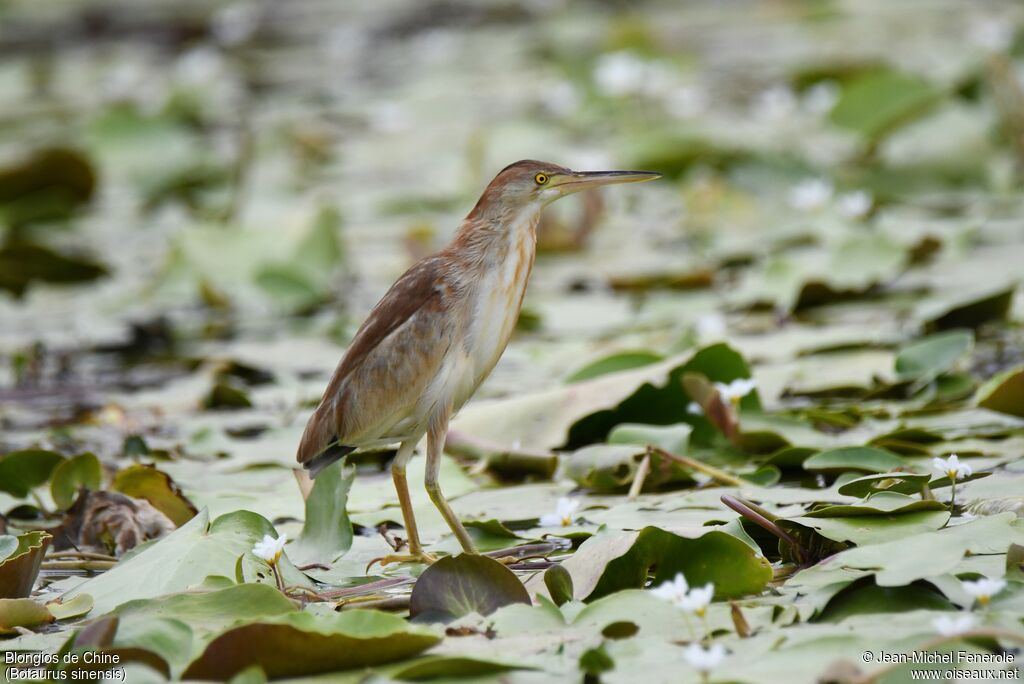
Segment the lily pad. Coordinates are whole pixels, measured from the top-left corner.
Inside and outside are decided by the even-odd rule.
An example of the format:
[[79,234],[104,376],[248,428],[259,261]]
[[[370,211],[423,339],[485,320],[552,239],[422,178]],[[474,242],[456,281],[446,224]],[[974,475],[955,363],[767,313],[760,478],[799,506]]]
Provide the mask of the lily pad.
[[111,489],[131,497],[147,501],[179,527],[193,518],[197,512],[196,508],[184,495],[170,476],[151,465],[135,464],[118,471],[111,484]]
[[46,482],[57,465],[63,461],[64,457],[55,452],[41,449],[29,449],[7,453],[0,459],[0,491],[6,492],[16,497],[22,498],[27,497],[32,489]]
[[502,564],[488,557],[471,554],[444,557],[426,569],[418,578],[410,598],[410,616],[419,620],[442,621],[446,622],[473,612],[483,615],[489,615],[500,607],[514,603],[530,603],[529,594],[516,575]]
[[655,568],[654,584],[672,579],[678,573],[683,573],[693,587],[713,581],[717,596],[731,597],[760,593],[771,579],[772,571],[767,560],[738,538],[717,530],[706,531],[695,538],[687,538],[653,527],[647,527],[639,531],[595,535],[581,545],[575,554],[562,564],[572,575],[575,599],[591,601],[624,589],[644,587],[650,568]]
[[355,468],[345,468],[346,460],[342,460],[326,469],[314,480],[312,489],[305,503],[305,518],[301,534],[289,548],[289,556],[297,563],[301,565],[317,562],[324,563],[334,562],[349,549],[352,543],[352,526],[346,511],[349,490],[355,476]]
[[[0,563],[0,599],[24,598],[30,595],[33,586],[45,553],[53,538],[47,532],[33,531],[17,536],[17,547],[4,559]],[[7,541],[4,546],[9,548],[11,542]]]
[[100,487],[102,479],[102,468],[98,458],[93,453],[83,453],[59,463],[53,471],[51,479],[51,494],[55,502],[60,509],[66,509],[71,506],[80,488],[95,490]]
[[339,613],[321,614],[294,612],[232,628],[211,641],[202,654],[190,664],[183,674],[183,679],[202,679],[224,681],[248,667],[258,665],[269,678],[291,677],[367,667],[412,657],[439,642],[441,638],[431,629],[410,625],[401,618],[380,611],[352,610]]
[[1024,364],[1003,372],[989,380],[978,390],[975,400],[978,405],[987,409],[1024,418]]
[[873,447],[845,447],[821,452],[810,457],[803,462],[803,469],[811,471],[838,472],[855,471],[872,473],[889,472],[899,468],[904,468],[909,466],[908,462],[891,452]]

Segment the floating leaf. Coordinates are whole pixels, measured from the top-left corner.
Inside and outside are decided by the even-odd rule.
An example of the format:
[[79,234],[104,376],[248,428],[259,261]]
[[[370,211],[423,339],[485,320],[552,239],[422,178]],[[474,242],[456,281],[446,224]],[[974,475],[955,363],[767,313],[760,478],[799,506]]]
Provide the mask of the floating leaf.
[[306,612],[291,613],[230,629],[213,640],[206,648],[201,656],[192,662],[182,675],[184,679],[202,679],[224,681],[246,668],[256,664],[272,679],[367,667],[412,657],[437,643],[441,638],[430,629],[410,625],[402,618],[377,611],[351,610],[346,612],[317,615]]
[[313,482],[312,489],[305,502],[305,517],[301,534],[289,548],[289,556],[300,565],[318,562],[323,563],[333,563],[348,550],[352,543],[352,526],[346,511],[348,496],[355,474],[355,468],[346,469],[346,460],[342,459],[321,472]]
[[574,383],[608,374],[641,367],[660,362],[664,357],[652,352],[644,351],[628,351],[626,352],[619,352],[589,363],[573,373],[566,379],[566,383]]
[[821,452],[810,457],[803,462],[804,470],[833,472],[856,471],[872,473],[879,472],[888,472],[901,468],[908,468],[908,463],[898,456],[885,450],[872,447],[845,447]]
[[969,353],[973,346],[974,336],[972,332],[955,330],[936,334],[916,341],[901,349],[895,360],[895,369],[899,377],[904,380],[913,380],[924,383],[930,382],[940,375],[952,369],[959,360]]
[[503,606],[515,603],[530,603],[529,594],[516,575],[502,564],[488,557],[472,554],[460,554],[443,558],[427,568],[418,578],[410,598],[410,616],[421,620],[448,621],[474,612],[486,616]]
[[16,296],[21,296],[32,282],[37,281],[59,284],[73,284],[93,281],[108,274],[105,266],[88,258],[60,253],[43,245],[20,243],[0,247],[0,290],[7,290]]
[[21,498],[27,497],[32,489],[46,482],[57,465],[64,460],[63,456],[55,452],[38,449],[29,449],[8,453],[0,458],[0,490]]
[[559,606],[571,600],[573,596],[573,583],[571,574],[560,564],[555,564],[548,568],[544,573],[544,584],[552,601]]
[[190,586],[199,584],[210,575],[234,576],[235,567],[239,557],[250,551],[256,542],[274,531],[270,523],[257,514],[246,511],[238,511],[224,515],[211,522],[205,509],[186,524],[165,537],[122,559],[116,567],[71,589],[61,598],[68,600],[82,593],[89,593],[95,601],[94,613],[103,614],[130,600],[148,598],[183,590]]
[[0,598],[0,634],[17,634],[16,627],[32,627],[53,622],[54,618],[44,605],[27,598]]
[[858,77],[843,87],[841,96],[830,114],[831,121],[835,124],[858,132],[871,142],[877,141],[893,130],[927,112],[936,101],[938,93],[931,85],[917,76],[890,70],[883,70]]
[[170,476],[151,465],[143,464],[134,464],[118,471],[111,484],[111,489],[137,499],[144,499],[179,527],[193,518],[197,512],[196,508],[184,495]]
[[1007,370],[992,378],[979,389],[976,395],[975,400],[978,405],[987,409],[1024,418],[1024,364]]
[[643,587],[650,569],[655,568],[654,585],[669,580],[681,571],[693,587],[714,582],[717,596],[730,597],[760,592],[771,579],[772,571],[767,560],[738,538],[717,530],[707,531],[697,538],[687,538],[653,527],[645,527],[642,531],[595,535],[585,542],[563,565],[572,575],[575,598],[590,601],[623,589]]
[[51,479],[51,494],[59,509],[66,509],[71,505],[80,488],[95,490],[99,488],[102,480],[102,467],[97,457],[91,453],[83,453],[59,463],[54,470]]
[[46,550],[53,539],[50,534],[40,531],[34,531],[17,536],[17,548],[0,562],[0,599],[22,598],[30,595]]
[[94,604],[92,597],[88,594],[81,594],[66,602],[58,598],[46,604],[47,608],[56,620],[66,620],[84,615],[90,611]]

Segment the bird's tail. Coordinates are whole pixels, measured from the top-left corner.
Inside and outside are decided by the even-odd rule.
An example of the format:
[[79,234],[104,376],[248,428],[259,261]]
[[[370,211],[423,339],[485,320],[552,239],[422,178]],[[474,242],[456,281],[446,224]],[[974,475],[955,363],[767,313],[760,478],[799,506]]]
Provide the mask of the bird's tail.
[[314,478],[323,470],[330,465],[355,449],[355,447],[339,444],[332,413],[328,404],[322,403],[310,418],[306,426],[299,445],[297,455],[297,461],[310,472],[310,477]]
[[326,451],[303,463],[304,468],[309,471],[310,478],[313,479],[325,469],[351,452],[355,450],[355,447],[332,444]]

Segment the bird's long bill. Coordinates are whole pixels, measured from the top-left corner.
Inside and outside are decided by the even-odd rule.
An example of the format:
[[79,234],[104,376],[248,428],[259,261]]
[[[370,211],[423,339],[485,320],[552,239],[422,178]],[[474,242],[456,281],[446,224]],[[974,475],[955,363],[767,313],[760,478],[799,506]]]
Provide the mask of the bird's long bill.
[[559,179],[557,186],[567,192],[575,192],[595,187],[613,184],[641,182],[657,179],[661,177],[660,173],[645,171],[594,171],[592,172],[574,172]]

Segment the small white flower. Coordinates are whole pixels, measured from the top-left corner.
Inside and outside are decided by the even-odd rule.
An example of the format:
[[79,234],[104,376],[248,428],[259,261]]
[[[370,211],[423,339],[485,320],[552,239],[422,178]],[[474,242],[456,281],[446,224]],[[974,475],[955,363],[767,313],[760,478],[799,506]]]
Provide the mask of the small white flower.
[[213,15],[211,23],[211,30],[216,40],[222,44],[231,46],[238,45],[250,39],[259,27],[260,21],[260,9],[259,5],[240,2],[236,2],[224,7]]
[[841,195],[837,200],[837,210],[839,214],[847,218],[858,219],[866,216],[871,209],[873,204],[873,199],[870,193],[862,190],[858,190]]
[[673,580],[669,580],[664,582],[657,587],[650,590],[652,595],[660,599],[679,605],[685,600],[689,590],[689,586],[685,577],[682,573],[677,573]]
[[988,604],[993,596],[1002,591],[1007,585],[1006,581],[1000,578],[990,578],[984,577],[980,580],[963,582],[962,587],[969,595],[975,598],[980,605],[984,606]]
[[941,636],[953,636],[970,630],[976,625],[977,621],[976,617],[970,613],[960,613],[955,615],[943,615],[936,618],[932,621],[932,625]]
[[798,104],[796,96],[788,86],[776,86],[763,91],[757,96],[753,106],[753,114],[756,119],[779,120],[788,117],[796,111]]
[[687,406],[687,412],[691,414],[699,416],[703,416],[704,412],[700,404],[694,401],[690,401]]
[[645,59],[628,50],[624,50],[600,56],[592,74],[596,87],[602,94],[613,97],[629,95],[648,95],[666,91],[670,87],[671,75],[663,65]]
[[1007,52],[1012,46],[1016,27],[1013,22],[1004,18],[994,17],[987,17],[973,23],[968,32],[970,41],[978,47],[990,52]]
[[708,583],[702,587],[695,587],[690,590],[679,604],[679,607],[702,617],[705,613],[708,605],[710,604],[714,594],[714,583]]
[[725,647],[718,643],[712,644],[707,650],[698,643],[690,643],[684,651],[684,656],[689,665],[699,671],[704,673],[708,672],[719,665],[725,659]]
[[741,378],[733,381],[727,384],[718,382],[713,384],[720,394],[722,399],[729,402],[736,403],[741,399],[751,393],[756,387],[756,381],[749,378],[745,379]]
[[795,209],[808,212],[821,209],[827,205],[832,198],[834,191],[833,185],[828,180],[817,178],[810,178],[802,181],[791,188],[789,195],[789,205]]
[[952,481],[968,477],[973,473],[972,469],[968,464],[960,462],[957,454],[953,454],[947,459],[943,459],[939,457],[934,457],[932,463],[933,469],[945,475]]
[[273,565],[277,563],[283,551],[287,538],[287,534],[281,534],[276,539],[268,534],[261,540],[254,545],[252,550],[253,554]]
[[695,325],[698,338],[702,341],[710,341],[722,339],[725,335],[727,331],[727,324],[725,318],[719,314],[706,314],[698,318]]
[[822,115],[832,110],[839,98],[840,90],[834,81],[822,81],[807,89],[803,97],[803,106],[808,112],[818,115]]
[[574,514],[580,505],[580,501],[563,497],[557,501],[555,512],[543,515],[539,522],[541,526],[546,527],[571,526],[574,521]]

